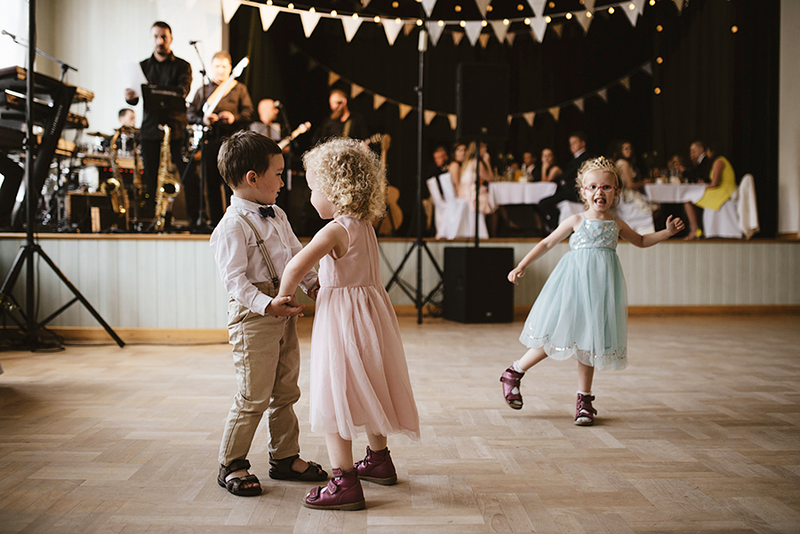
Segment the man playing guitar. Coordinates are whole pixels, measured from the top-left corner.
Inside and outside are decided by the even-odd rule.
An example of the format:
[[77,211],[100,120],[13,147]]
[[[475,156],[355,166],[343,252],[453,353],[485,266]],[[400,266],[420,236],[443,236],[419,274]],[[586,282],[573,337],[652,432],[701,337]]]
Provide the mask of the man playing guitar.
[[[198,90],[189,107],[187,114],[189,121],[194,124],[203,124],[209,128],[204,137],[205,141],[203,157],[206,175],[206,190],[208,201],[208,212],[211,226],[215,226],[222,217],[230,192],[224,184],[217,167],[217,158],[222,138],[227,137],[239,130],[247,128],[253,117],[254,111],[252,100],[246,87],[235,79],[246,61],[237,65],[236,74],[232,76],[232,66],[231,57],[228,52],[220,51],[213,56],[210,70],[211,82]],[[200,205],[200,192],[196,178],[192,177],[185,186],[187,210],[193,223],[201,220],[202,214],[198,213]],[[227,191],[224,198],[222,191]]]

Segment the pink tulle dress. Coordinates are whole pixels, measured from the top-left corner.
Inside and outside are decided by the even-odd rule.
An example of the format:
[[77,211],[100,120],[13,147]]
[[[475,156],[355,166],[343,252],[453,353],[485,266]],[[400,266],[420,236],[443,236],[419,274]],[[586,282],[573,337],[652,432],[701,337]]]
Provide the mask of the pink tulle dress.
[[311,344],[310,411],[312,432],[328,434],[337,433],[344,439],[351,440],[361,431],[384,436],[394,433],[403,433],[414,438],[419,438],[419,420],[396,316],[388,295],[381,282],[377,239],[372,225],[367,221],[350,216],[340,216],[328,224],[339,224],[348,232],[349,246],[344,256],[335,259],[332,252],[321,259],[319,273],[320,290],[317,297]]

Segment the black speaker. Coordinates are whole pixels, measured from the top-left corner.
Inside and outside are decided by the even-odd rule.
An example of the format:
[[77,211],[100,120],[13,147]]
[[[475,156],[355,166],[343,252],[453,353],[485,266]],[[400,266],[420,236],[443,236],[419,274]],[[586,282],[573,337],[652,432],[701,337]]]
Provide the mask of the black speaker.
[[459,139],[467,141],[477,139],[485,140],[498,139],[505,139],[508,135],[509,93],[509,66],[504,64],[459,63],[457,71],[457,135]]
[[512,322],[514,317],[514,285],[507,281],[507,276],[514,266],[513,248],[463,248],[449,247],[445,249],[444,272],[444,319],[467,323],[489,323]]

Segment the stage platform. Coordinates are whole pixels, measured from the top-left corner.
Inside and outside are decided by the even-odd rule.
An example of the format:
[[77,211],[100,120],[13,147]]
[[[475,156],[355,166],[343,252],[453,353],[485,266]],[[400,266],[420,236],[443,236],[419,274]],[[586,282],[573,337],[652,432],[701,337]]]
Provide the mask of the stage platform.
[[[165,341],[186,339],[185,330],[192,330],[189,337],[219,339],[226,326],[227,295],[219,279],[207,235],[61,234],[39,234],[36,238],[41,247],[111,326],[130,337]],[[644,250],[621,241],[618,251],[626,277],[631,314],[698,313],[800,313],[800,239],[773,239],[769,240],[703,240],[691,242],[672,240]],[[569,247],[565,240],[533,265],[515,289],[515,312],[525,315],[551,271]],[[42,260],[37,261],[38,318],[45,318],[73,297]],[[415,241],[401,238],[380,239],[382,278],[386,284]],[[68,331],[98,328],[99,337],[106,335],[89,313],[77,302],[50,324]],[[0,234],[0,266],[4,278],[26,237],[22,234]],[[537,239],[516,240],[492,239],[481,242],[481,247],[512,247],[517,262],[537,243]],[[472,247],[472,242],[427,240],[427,247],[443,269],[445,247]],[[431,292],[440,281],[437,271],[423,252],[423,294]],[[414,313],[413,301],[395,284],[389,294],[399,313]],[[411,287],[416,284],[416,250],[400,275]],[[25,303],[24,271],[12,292],[18,302]],[[425,312],[437,314],[435,306]]]

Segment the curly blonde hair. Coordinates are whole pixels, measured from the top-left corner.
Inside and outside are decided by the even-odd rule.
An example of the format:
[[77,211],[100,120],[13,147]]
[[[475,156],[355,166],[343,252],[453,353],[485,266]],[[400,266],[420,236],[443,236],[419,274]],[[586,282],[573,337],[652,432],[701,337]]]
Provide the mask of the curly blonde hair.
[[583,202],[585,207],[589,209],[589,204],[586,198],[582,195],[584,184],[585,176],[590,172],[598,170],[612,174],[615,178],[615,184],[617,188],[617,194],[611,206],[616,207],[620,201],[624,185],[619,170],[614,162],[602,156],[590,159],[582,164],[578,172],[576,179],[576,187],[579,197]]
[[305,170],[314,172],[319,190],[325,195],[336,208],[336,215],[349,215],[374,222],[379,221],[384,215],[386,208],[386,195],[385,178],[380,159],[376,154],[353,139],[341,137],[329,139],[306,152],[302,157]]

